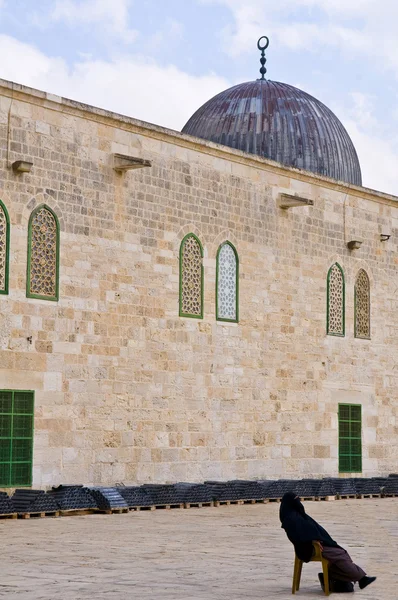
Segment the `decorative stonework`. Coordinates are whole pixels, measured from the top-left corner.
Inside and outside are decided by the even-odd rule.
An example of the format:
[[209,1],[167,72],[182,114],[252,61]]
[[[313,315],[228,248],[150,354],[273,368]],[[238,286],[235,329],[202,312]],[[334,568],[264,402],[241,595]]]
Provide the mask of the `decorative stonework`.
[[370,284],[368,275],[362,268],[357,275],[355,286],[355,337],[365,339],[370,339]]
[[8,218],[4,207],[0,201],[0,293],[7,293],[8,289],[7,272],[8,264]]
[[198,239],[194,234],[188,234],[182,242],[180,252],[180,316],[202,317],[203,311],[203,279],[202,274],[203,268],[202,263],[203,255],[201,245]]
[[237,321],[238,317],[237,310],[238,284],[238,262],[236,253],[230,243],[227,242],[220,246],[217,257],[217,319],[232,321]]
[[47,207],[43,206],[37,209],[32,215],[29,227],[29,269],[28,294],[49,299],[57,299],[58,293],[57,289],[58,269],[58,225],[54,214]]
[[344,316],[345,306],[345,300],[344,277],[343,272],[339,264],[335,263],[329,270],[327,283],[328,287],[328,298],[327,309],[328,313],[327,318],[327,333],[330,335],[344,336],[345,330],[345,320]]

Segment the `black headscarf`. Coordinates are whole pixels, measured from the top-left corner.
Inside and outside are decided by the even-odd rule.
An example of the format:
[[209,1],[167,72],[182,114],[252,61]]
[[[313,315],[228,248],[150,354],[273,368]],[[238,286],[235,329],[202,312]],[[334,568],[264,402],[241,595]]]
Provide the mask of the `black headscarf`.
[[337,543],[332,539],[328,532],[306,513],[303,505],[297,496],[292,492],[287,492],[282,499],[280,509],[280,519],[282,528],[284,528],[288,538],[294,545],[297,556],[305,562],[309,562],[311,558],[313,550],[312,541],[320,541],[323,546],[335,547],[339,547]]

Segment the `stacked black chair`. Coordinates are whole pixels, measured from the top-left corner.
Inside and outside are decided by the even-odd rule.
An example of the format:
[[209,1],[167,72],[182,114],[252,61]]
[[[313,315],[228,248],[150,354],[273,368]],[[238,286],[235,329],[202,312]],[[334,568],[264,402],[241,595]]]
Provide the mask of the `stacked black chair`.
[[20,514],[29,512],[29,508],[33,503],[39,495],[46,493],[42,490],[38,490],[23,488],[21,489],[16,489],[11,499],[15,512]]
[[150,494],[138,486],[127,486],[118,488],[119,493],[124,499],[126,503],[129,508],[138,507],[146,507],[153,506],[154,502]]
[[175,486],[177,489],[183,502],[189,504],[211,503],[213,501],[212,492],[210,487],[204,484],[186,483],[177,483]]
[[230,482],[214,481],[205,481],[205,485],[210,489],[212,495],[212,499],[217,502],[236,501],[240,499],[237,490],[234,485]]
[[243,500],[262,500],[266,498],[265,492],[265,488],[259,481],[247,480],[236,480],[229,482],[233,485],[237,498]]
[[349,478],[339,479],[341,478],[331,478],[331,479],[336,490],[338,496],[357,496],[357,490],[355,484],[353,480]]
[[380,490],[379,494],[380,493],[382,494],[384,493],[384,489],[387,483],[388,479],[389,478],[383,477],[376,477],[372,478],[372,481],[376,482]]
[[295,480],[277,480],[273,481],[266,491],[266,498],[271,499],[281,499],[285,493],[289,492],[293,492],[298,482]]
[[73,510],[94,509],[98,507],[94,499],[87,489],[80,485],[60,485],[47,492],[48,495],[53,497],[59,506],[61,510]]
[[275,482],[275,480],[257,480],[257,484],[261,486],[263,497],[264,499],[268,499],[268,491]]
[[301,498],[308,498],[317,497],[319,491],[320,485],[320,481],[316,479],[303,479],[298,481],[294,487],[293,491]]
[[385,485],[385,478],[355,478],[351,481],[353,481],[358,495],[380,495]]
[[389,476],[386,481],[385,488],[384,486],[383,494],[387,496],[392,495],[398,495],[398,477],[394,476]]
[[59,507],[54,497],[45,493],[43,490],[36,490],[23,488],[21,489],[16,489],[11,499],[12,504],[16,512],[20,514],[33,513],[43,513],[58,512]]
[[55,499],[51,495],[45,494],[39,494],[30,506],[28,512],[33,513],[50,513],[59,511],[59,507]]
[[180,504],[184,502],[183,493],[178,488],[175,484],[165,484],[161,485],[153,484],[144,484],[142,487],[143,490],[148,493],[153,500],[154,505],[159,506],[171,505],[176,504]]
[[318,491],[318,497],[322,498],[330,496],[335,496],[337,495],[337,491],[333,481],[330,479],[325,479],[321,480],[320,485]]
[[94,499],[99,510],[125,509],[129,507],[126,501],[119,492],[119,490],[115,488],[111,487],[92,488],[87,488],[90,494]]
[[0,492],[0,515],[4,515],[11,514],[16,512],[12,503],[11,499],[6,492]]

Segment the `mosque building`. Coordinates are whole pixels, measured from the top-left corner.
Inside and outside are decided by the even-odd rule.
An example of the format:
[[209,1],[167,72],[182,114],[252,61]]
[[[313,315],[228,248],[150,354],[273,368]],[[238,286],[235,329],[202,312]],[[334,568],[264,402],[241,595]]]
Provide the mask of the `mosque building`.
[[1,180],[0,209],[0,487],[47,487],[63,483],[104,484],[249,479],[384,475],[396,470],[398,454],[398,198],[362,187],[361,170],[354,146],[342,123],[324,104],[294,86],[265,79],[265,38],[260,39],[261,78],[223,91],[199,108],[180,133],[3,80],[0,84]]

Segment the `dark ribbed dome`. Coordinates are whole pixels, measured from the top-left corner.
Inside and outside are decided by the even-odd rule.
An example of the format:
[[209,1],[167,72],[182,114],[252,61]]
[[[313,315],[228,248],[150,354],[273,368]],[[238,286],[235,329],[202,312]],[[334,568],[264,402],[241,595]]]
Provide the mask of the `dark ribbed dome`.
[[181,132],[273,160],[287,166],[296,167],[348,183],[361,185],[362,181],[359,161],[353,144],[345,128],[332,111],[319,101],[308,94],[290,85],[268,80],[259,80],[235,86],[217,95],[206,103],[189,119]]

